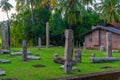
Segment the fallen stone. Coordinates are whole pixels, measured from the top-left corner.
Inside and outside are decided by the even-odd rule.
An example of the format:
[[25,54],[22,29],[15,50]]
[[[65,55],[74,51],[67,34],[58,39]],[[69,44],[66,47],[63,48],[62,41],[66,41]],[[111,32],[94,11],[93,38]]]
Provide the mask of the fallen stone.
[[64,65],[61,65],[60,68],[63,69],[64,69]]
[[11,61],[10,60],[0,59],[0,63],[10,63]]
[[101,58],[91,57],[91,62],[94,63],[106,62],[119,61],[120,61],[120,58],[116,58],[112,57]]
[[72,70],[76,72],[80,72],[80,69],[76,67],[73,67]]
[[[58,54],[54,54],[54,60],[52,60],[56,63],[63,64],[65,63],[65,59],[64,58],[60,58]],[[76,61],[74,59],[72,62],[72,65],[75,65],[76,63]]]
[[[15,52],[10,54],[13,56],[22,55],[24,53],[22,52]],[[27,51],[27,54],[33,54],[29,51]]]
[[0,70],[0,76],[6,75],[5,71],[1,69]]
[[34,56],[27,56],[27,59],[32,60],[40,60],[40,57]]
[[[74,67],[72,67],[72,71],[79,72],[80,70],[80,68]],[[60,68],[63,69],[64,69],[64,65],[61,65]]]
[[10,50],[2,50],[2,53],[5,54],[9,54],[10,52]]
[[16,78],[0,78],[0,80],[19,80]]
[[115,53],[119,53],[120,51],[120,50],[112,50],[112,54],[114,52]]

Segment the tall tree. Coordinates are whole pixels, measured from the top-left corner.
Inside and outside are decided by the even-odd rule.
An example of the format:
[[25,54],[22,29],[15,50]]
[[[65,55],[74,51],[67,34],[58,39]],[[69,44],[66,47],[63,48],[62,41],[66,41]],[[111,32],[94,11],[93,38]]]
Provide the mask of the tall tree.
[[7,13],[7,17],[9,21],[9,19],[8,11],[12,10],[10,9],[14,7],[8,2],[10,0],[1,0],[0,3],[0,8],[2,8],[2,12],[3,11]]
[[120,11],[119,13],[120,9],[120,0],[101,0],[100,2],[95,4],[95,9],[99,12],[100,16],[100,19],[102,19],[106,21],[108,22],[106,23],[113,22],[119,22],[120,20]]
[[49,5],[50,6],[50,10],[56,6],[57,6],[58,2],[57,4],[57,0],[40,0],[40,6],[44,6]]
[[72,26],[76,26],[77,22],[78,21],[82,21],[82,17],[84,13],[85,9],[86,8],[82,5],[80,0],[61,0],[61,4],[60,5],[62,12],[63,15],[64,13],[64,16],[66,19],[70,29]]
[[34,8],[37,3],[37,0],[16,0],[16,10],[19,11],[24,11],[24,10],[29,8],[31,12],[31,21],[34,26]]

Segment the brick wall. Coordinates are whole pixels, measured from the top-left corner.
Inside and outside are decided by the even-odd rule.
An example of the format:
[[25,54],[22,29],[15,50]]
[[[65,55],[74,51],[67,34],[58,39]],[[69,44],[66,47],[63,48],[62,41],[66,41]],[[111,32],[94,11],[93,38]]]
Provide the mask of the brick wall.
[[[100,29],[96,30],[86,35],[85,38],[86,48],[93,49],[99,49],[100,45],[102,45],[106,46],[106,32],[108,31],[102,30],[98,30]],[[112,47],[115,51],[116,50],[120,49],[120,35],[113,33],[112,34]]]

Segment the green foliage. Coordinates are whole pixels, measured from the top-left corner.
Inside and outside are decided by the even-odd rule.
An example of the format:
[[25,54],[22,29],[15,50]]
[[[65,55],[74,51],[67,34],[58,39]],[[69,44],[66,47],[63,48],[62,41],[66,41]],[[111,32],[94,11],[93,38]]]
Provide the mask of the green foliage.
[[82,17],[85,12],[85,7],[82,5],[80,0],[61,0],[60,4],[61,3],[60,5],[61,13],[65,15],[63,16],[66,18],[67,24],[70,26],[68,27],[76,26],[77,25],[77,21],[82,21]]
[[119,5],[120,1],[120,0],[114,0],[116,1],[110,0],[101,0],[101,2],[95,4],[95,8],[100,14],[100,19],[102,19],[106,21],[107,23],[114,22],[112,23],[116,22],[120,22],[120,12],[119,14],[120,10],[120,3]]
[[10,9],[14,7],[8,2],[10,0],[1,0],[0,3],[0,8],[2,8],[2,11],[8,12],[10,10],[12,10]]
[[103,23],[103,22],[99,20],[99,16],[93,9],[89,7],[86,15],[84,16],[83,17],[83,22],[82,23],[78,23],[77,28],[76,26],[74,30],[76,31],[74,31],[75,41],[80,41],[82,44],[84,41],[84,36],[82,34],[90,30],[91,30],[93,25],[100,25],[98,24],[102,25]]
[[[64,43],[64,34],[65,28],[72,28],[74,31],[74,38],[75,36],[74,42],[79,41],[83,42],[84,41],[84,37],[82,36],[81,35],[91,29],[91,26],[99,24],[103,25],[103,18],[106,22],[106,20],[109,22],[113,21],[114,22],[119,22],[120,7],[119,0],[114,1],[108,0],[103,0],[99,3],[98,2],[94,3],[97,0],[59,0],[59,2],[57,2],[57,0],[26,0],[28,1],[20,0],[16,0],[17,2],[16,6],[18,11],[18,14],[13,16],[12,21],[11,33],[12,37],[12,41],[15,41],[15,45],[14,42],[12,45],[20,46],[22,40],[25,39],[27,40],[30,45],[37,45],[37,41],[38,37],[41,37],[42,41],[42,44],[45,44],[45,31],[46,22],[50,21],[49,22],[50,26],[50,44],[57,45],[63,45]],[[89,7],[90,5],[94,5],[92,4],[99,4],[97,5],[96,6],[96,11],[94,11],[94,9]],[[99,19],[99,16],[102,16],[102,20]],[[111,11],[111,13],[108,12]],[[37,3],[35,2],[37,1]],[[30,4],[27,4],[28,3]],[[113,8],[114,7],[116,8]],[[101,13],[98,13],[99,12]]]
[[13,41],[15,41],[16,44],[12,43],[17,46],[20,45],[21,45],[22,40],[25,39],[27,40],[30,45],[36,45],[37,43],[37,38],[40,37],[41,37],[43,41],[41,42],[46,43],[44,42],[45,38],[45,30],[46,26],[45,28],[46,24],[45,26],[46,23],[49,19],[51,13],[50,12],[48,8],[44,7],[45,8],[41,8],[38,10],[34,10],[35,13],[34,18],[35,22],[34,25],[32,25],[31,20],[31,16],[30,9],[27,9],[23,12],[21,12],[15,16],[14,14],[12,22],[11,34]]
[[65,24],[63,20],[62,21],[62,16],[58,9],[55,9],[53,14],[51,16],[49,20],[50,26],[50,36],[51,44],[56,45],[63,45],[64,41],[63,42],[65,28]]

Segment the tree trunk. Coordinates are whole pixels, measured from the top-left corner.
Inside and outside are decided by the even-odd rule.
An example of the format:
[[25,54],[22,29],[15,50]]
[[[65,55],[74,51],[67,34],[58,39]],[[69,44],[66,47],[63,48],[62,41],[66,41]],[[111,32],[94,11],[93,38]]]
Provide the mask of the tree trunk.
[[9,16],[8,11],[6,12],[7,14],[8,22],[9,20]]
[[31,17],[32,25],[34,25],[34,15],[33,8],[33,4],[31,2]]

